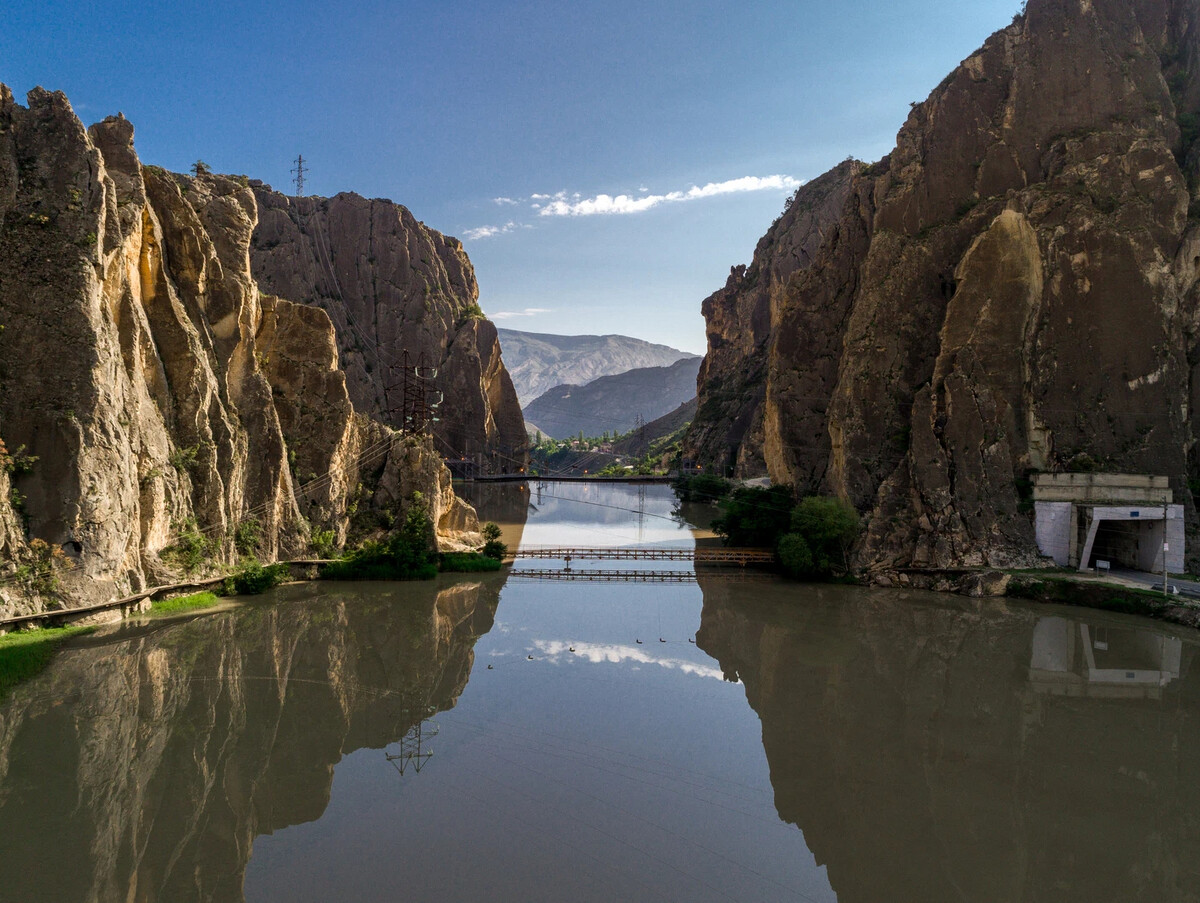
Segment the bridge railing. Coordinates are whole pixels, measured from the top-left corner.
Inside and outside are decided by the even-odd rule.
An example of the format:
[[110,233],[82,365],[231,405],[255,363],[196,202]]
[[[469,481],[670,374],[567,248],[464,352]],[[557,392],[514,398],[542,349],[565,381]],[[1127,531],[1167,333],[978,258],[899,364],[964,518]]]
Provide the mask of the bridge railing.
[[623,547],[523,547],[512,552],[514,559],[595,560],[682,561],[690,561],[698,565],[732,565],[767,564],[774,563],[775,555],[772,550],[761,548],[712,548],[678,549]]

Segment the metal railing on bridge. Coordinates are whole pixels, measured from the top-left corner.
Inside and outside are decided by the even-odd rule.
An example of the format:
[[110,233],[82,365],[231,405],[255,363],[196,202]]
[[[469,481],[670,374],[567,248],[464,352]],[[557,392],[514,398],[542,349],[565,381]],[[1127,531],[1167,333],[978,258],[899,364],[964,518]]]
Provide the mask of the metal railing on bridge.
[[513,559],[549,559],[569,562],[575,560],[689,561],[697,565],[722,565],[745,566],[755,564],[773,564],[776,556],[772,550],[763,548],[705,548],[685,549],[630,547],[523,547],[513,553]]

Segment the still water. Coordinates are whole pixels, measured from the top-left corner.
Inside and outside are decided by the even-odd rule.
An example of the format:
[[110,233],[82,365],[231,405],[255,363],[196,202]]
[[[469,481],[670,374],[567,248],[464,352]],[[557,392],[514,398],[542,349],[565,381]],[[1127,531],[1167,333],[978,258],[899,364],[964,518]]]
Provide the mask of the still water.
[[[1200,899],[1200,634],[1073,609],[704,575],[691,584],[544,582],[513,574],[419,584],[291,586],[231,612],[120,627],[71,644],[48,672],[0,703],[0,901],[670,900],[675,901],[1179,901]],[[503,521],[509,543],[691,547],[708,512],[677,508],[666,487],[554,484],[546,488],[483,487],[474,500],[484,516]],[[627,568],[636,562],[573,563],[575,567]]]

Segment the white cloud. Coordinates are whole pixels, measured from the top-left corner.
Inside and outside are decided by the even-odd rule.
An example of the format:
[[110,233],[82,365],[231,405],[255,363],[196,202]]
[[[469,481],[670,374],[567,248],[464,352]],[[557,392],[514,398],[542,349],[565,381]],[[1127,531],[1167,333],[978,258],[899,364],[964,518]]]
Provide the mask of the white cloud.
[[665,194],[644,194],[638,197],[625,194],[617,195],[600,194],[590,198],[582,198],[578,193],[570,195],[564,191],[551,196],[534,194],[533,199],[549,201],[537,208],[539,216],[582,216],[638,213],[664,204],[690,201],[730,194],[769,190],[792,191],[803,183],[785,174],[765,177],[750,176],[693,187],[685,191],[675,191]]
[[504,311],[488,314],[490,320],[502,320],[523,317],[529,317],[541,314],[553,312],[552,309],[534,308],[526,308],[520,311]]
[[506,234],[518,228],[518,224],[512,221],[510,221],[501,226],[484,226],[472,229],[465,230],[463,234],[464,238],[471,240],[476,240],[488,238],[498,235]]
[[492,199],[494,204],[501,206],[515,206],[519,204],[519,201],[506,197],[498,197]]
[[630,663],[636,665],[655,665],[670,670],[677,670],[685,674],[725,681],[725,676],[719,668],[679,658],[657,657],[636,646],[585,643],[579,642],[572,644],[560,641],[534,640],[534,647],[553,663],[558,663],[567,656],[579,658],[594,664],[607,663]]

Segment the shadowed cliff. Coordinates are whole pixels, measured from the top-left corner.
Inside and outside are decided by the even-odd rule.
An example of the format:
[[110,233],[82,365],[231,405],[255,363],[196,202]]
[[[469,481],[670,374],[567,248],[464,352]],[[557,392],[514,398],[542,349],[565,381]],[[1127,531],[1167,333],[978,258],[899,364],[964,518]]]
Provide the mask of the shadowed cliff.
[[803,187],[759,245],[750,268],[734,270],[726,287],[705,302],[710,349],[699,379],[699,409],[684,452],[704,461],[848,499],[870,519],[858,560],[865,566],[1024,565],[1037,559],[1030,519],[1019,510],[1018,483],[1032,471],[1087,469],[1167,474],[1194,521],[1187,480],[1200,474],[1193,450],[1200,230],[1196,203],[1200,165],[1200,10],[1194,0],[1030,0],[1027,10],[951,73],[923,103],[915,104],[892,153],[871,167],[851,160]]

